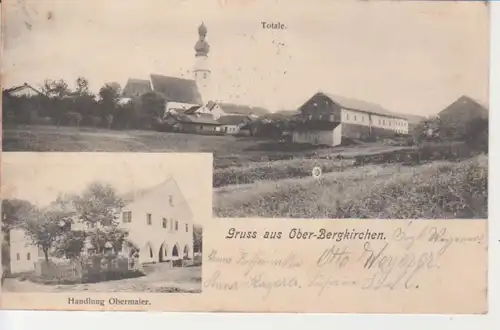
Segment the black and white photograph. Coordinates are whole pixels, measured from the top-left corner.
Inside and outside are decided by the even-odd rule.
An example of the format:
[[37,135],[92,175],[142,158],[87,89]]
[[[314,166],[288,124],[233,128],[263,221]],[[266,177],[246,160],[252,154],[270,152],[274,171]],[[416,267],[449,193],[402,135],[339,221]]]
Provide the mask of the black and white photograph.
[[[96,10],[94,1],[6,1],[3,65],[3,151],[8,152],[201,152],[213,154],[212,191],[212,214],[222,218],[271,218],[484,219],[488,217],[488,133],[489,115],[488,92],[489,49],[488,4],[479,1],[457,2],[452,6],[432,1],[276,1],[272,2],[207,0],[163,1],[103,1]],[[160,262],[160,241],[152,243],[150,257],[140,245],[140,253]],[[181,260],[185,246],[168,244],[168,256],[172,256],[174,245]],[[28,250],[12,251],[15,265],[17,252],[25,260]],[[318,19],[318,6],[329,19]],[[191,259],[194,248],[190,242],[188,252]],[[104,253],[105,246],[98,246],[96,253]],[[32,250],[32,258],[45,255]],[[81,190],[79,199],[91,190]]]
[[[210,203],[202,200],[210,200],[210,171],[199,169],[210,165],[211,157],[191,156],[168,154],[149,154],[137,159],[138,154],[114,154],[72,153],[67,155],[58,153],[16,153],[7,153],[2,156],[2,291],[7,292],[134,292],[173,293],[201,293],[202,241],[202,216],[210,217]],[[198,171],[196,175],[168,169],[174,166],[183,168],[194,162],[189,169]]]

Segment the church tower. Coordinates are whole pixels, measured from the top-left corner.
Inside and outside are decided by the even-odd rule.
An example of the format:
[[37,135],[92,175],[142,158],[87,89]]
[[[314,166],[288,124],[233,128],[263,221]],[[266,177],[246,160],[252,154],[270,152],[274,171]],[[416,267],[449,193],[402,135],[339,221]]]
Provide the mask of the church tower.
[[211,100],[210,81],[210,75],[211,73],[208,61],[208,55],[210,47],[206,40],[207,29],[203,22],[198,28],[198,32],[199,38],[195,45],[195,64],[193,72],[194,72],[194,79],[197,85],[199,91],[201,95],[203,103],[207,104],[206,103]]

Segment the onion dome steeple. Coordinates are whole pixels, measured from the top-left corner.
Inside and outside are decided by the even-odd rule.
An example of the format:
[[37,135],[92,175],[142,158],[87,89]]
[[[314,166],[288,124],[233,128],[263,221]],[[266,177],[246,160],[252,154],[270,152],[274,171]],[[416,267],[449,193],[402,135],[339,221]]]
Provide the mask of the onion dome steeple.
[[199,38],[195,45],[196,56],[207,56],[210,49],[210,47],[205,38],[207,34],[207,29],[203,22],[201,22],[203,23],[199,26],[198,31]]

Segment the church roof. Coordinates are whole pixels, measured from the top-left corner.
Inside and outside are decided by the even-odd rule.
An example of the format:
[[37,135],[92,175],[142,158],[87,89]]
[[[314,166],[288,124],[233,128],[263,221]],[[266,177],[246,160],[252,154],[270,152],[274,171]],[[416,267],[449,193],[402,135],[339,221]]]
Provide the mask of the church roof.
[[161,94],[165,97],[167,101],[192,104],[202,104],[201,96],[199,92],[195,81],[191,79],[186,79],[155,74],[151,74],[151,81],[154,91]]
[[122,95],[125,97],[141,96],[142,95],[152,91],[151,86],[149,80],[133,78],[129,78],[123,90]]

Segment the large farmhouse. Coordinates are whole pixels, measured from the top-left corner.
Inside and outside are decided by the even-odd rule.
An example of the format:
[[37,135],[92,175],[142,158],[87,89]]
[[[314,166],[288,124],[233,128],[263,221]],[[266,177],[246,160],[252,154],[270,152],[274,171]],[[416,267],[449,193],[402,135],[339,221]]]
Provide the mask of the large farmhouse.
[[376,104],[343,97],[322,92],[318,92],[299,108],[300,113],[296,117],[297,123],[292,136],[293,143],[304,143],[316,145],[322,145],[335,146],[342,143],[343,138],[358,139],[365,139],[375,137],[392,136],[396,134],[408,134],[408,121],[404,118],[393,114]]
[[[193,259],[193,223],[192,214],[188,205],[175,181],[170,180],[146,190],[131,192],[122,197],[127,204],[119,213],[119,227],[127,230],[129,234],[126,243],[124,243],[121,251],[114,251],[129,257],[138,257],[138,263],[144,263],[163,262],[181,259]],[[42,250],[32,244],[30,240],[26,238],[23,229],[14,229],[10,233],[11,237],[10,248],[11,272],[16,273],[33,271],[35,262],[44,258]],[[82,254],[90,254],[94,253],[92,245],[87,242]],[[85,229],[82,223],[76,221],[71,225],[73,229]],[[50,256],[51,260],[57,261],[57,258]]]

